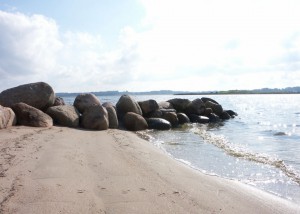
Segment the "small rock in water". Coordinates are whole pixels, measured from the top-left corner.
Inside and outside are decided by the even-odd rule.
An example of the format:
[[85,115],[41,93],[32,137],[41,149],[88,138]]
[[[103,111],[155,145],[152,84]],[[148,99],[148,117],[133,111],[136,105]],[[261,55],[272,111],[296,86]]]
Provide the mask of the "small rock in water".
[[273,135],[276,136],[283,136],[287,135],[287,133],[283,132],[277,132]]

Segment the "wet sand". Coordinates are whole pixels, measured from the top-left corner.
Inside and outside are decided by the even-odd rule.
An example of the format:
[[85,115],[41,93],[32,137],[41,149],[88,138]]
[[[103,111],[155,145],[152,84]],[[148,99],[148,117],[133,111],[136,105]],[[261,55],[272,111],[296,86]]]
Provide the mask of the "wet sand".
[[150,143],[138,137],[135,133],[118,130],[96,131],[90,131],[58,127],[46,128],[15,127],[0,131],[0,213],[28,213],[32,214],[53,213],[175,213],[300,213],[300,207],[291,202],[238,182],[207,175],[192,169],[170,157]]

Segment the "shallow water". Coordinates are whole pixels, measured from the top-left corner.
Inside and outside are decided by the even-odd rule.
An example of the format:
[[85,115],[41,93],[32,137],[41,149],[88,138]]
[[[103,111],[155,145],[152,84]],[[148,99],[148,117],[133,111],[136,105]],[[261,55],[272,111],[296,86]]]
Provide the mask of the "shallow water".
[[[154,131],[152,130],[142,133],[151,136],[151,142],[163,149],[177,159],[185,163],[206,173],[213,174],[223,177],[239,180],[246,183],[288,199],[300,203],[300,95],[213,95],[209,97],[214,99],[222,105],[224,109],[231,109],[235,111],[239,114],[236,118],[216,124],[200,125],[202,124],[190,124],[168,131]],[[157,95],[153,96],[135,96],[135,99],[139,101],[150,99],[154,99],[158,101],[165,101],[171,98],[178,97],[190,99],[200,98],[203,96],[176,96]],[[117,96],[112,96],[110,97],[100,97],[101,103],[109,101],[115,103],[120,98]],[[72,103],[74,98],[64,98],[67,102]]]

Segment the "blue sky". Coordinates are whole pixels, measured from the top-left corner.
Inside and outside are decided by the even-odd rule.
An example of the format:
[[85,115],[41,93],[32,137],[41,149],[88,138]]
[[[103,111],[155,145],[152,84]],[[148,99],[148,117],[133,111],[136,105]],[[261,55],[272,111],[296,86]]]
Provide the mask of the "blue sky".
[[43,81],[48,82],[58,92],[73,92],[118,90],[141,91],[165,89],[198,91],[213,90],[246,89],[296,86],[300,85],[300,0],[210,0],[111,0],[59,0],[46,1],[30,0],[1,0],[0,5],[0,90],[30,82]]

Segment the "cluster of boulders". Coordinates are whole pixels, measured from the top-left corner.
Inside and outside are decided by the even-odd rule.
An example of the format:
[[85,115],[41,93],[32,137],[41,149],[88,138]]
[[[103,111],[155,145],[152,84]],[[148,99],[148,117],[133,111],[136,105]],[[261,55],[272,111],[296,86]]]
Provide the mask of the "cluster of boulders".
[[149,129],[167,130],[185,123],[207,123],[230,119],[237,115],[233,110],[223,110],[222,106],[214,100],[209,98],[196,99],[192,101],[178,98],[158,103],[154,100],[149,100],[138,102],[128,95],[122,95],[115,107],[112,103],[106,102],[101,105],[100,101],[94,94],[88,93],[78,95],[75,99],[73,105],[67,105],[62,98],[56,96],[51,86],[43,82],[22,85],[14,88],[8,89],[0,93],[0,129],[15,125],[19,125],[39,127],[50,127],[54,124],[62,126],[95,130],[101,130],[121,128],[134,131]]

